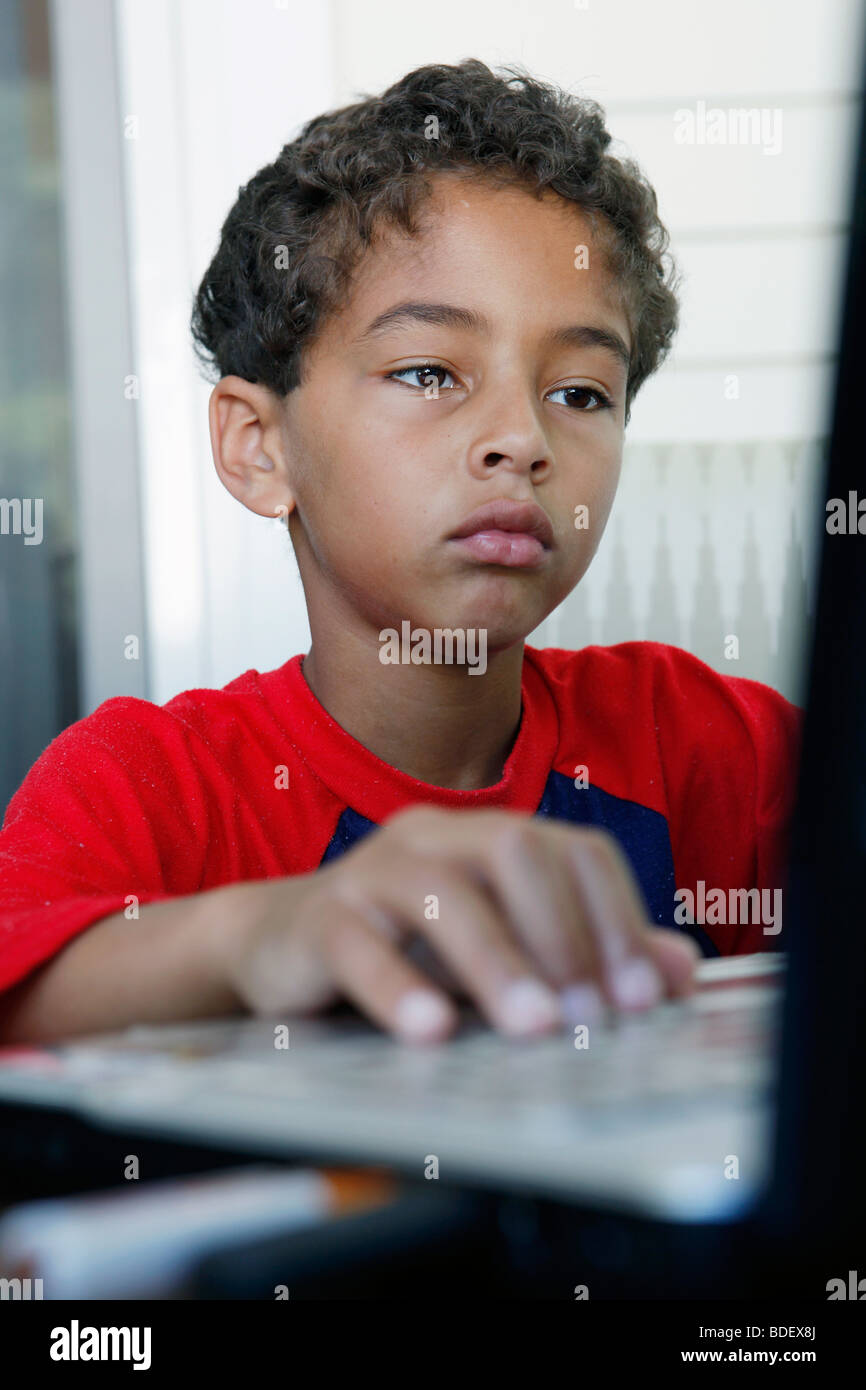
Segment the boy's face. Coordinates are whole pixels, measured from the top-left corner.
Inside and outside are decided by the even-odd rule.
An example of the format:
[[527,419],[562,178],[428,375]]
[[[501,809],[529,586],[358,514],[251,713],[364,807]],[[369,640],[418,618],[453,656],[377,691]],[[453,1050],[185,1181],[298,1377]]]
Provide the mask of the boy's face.
[[[374,637],[385,627],[485,628],[490,653],[520,641],[568,594],[585,572],[604,529],[621,471],[627,364],[609,345],[573,331],[589,327],[619,339],[626,355],[631,346],[629,328],[587,218],[560,198],[439,174],[422,212],[422,234],[412,239],[391,230],[376,240],[359,266],[348,303],[326,321],[304,360],[303,383],[281,403],[280,454],[265,496],[259,489],[252,509],[273,515],[280,502],[294,502],[290,525],[315,632],[316,615],[330,610]],[[531,504],[527,515],[482,517],[474,539],[454,538],[478,509],[501,501]],[[380,316],[406,304],[428,306],[372,328]],[[528,527],[536,534],[502,535],[501,526]],[[580,246],[588,248],[588,268],[574,266]]]

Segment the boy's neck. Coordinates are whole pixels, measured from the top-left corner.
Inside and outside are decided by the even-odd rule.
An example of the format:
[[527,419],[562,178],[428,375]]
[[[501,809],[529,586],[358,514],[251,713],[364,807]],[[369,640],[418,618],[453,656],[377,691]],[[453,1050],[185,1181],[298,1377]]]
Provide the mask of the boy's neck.
[[466,668],[444,665],[382,665],[377,649],[348,640],[328,643],[328,655],[314,642],[303,663],[303,674],[314,695],[337,723],[371,752],[394,768],[433,786],[467,790],[494,786],[501,778],[520,723],[523,643],[489,656],[486,673],[473,677]]

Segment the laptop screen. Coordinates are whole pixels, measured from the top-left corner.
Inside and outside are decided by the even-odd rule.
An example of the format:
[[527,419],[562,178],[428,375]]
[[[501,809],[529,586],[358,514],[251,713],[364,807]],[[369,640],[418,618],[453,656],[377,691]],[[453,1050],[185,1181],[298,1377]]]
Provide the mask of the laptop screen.
[[857,147],[852,169],[850,237],[839,311],[838,359],[827,467],[813,525],[821,540],[817,618],[808,661],[808,698],[797,808],[792,834],[787,937],[790,965],[785,1017],[779,1116],[774,1155],[774,1185],[767,1209],[773,1224],[816,1246],[847,1234],[849,1242],[864,1225],[862,1081],[866,1065],[866,933],[862,927],[866,878],[866,437],[861,410],[866,369],[863,328],[866,318],[866,112],[861,98]]

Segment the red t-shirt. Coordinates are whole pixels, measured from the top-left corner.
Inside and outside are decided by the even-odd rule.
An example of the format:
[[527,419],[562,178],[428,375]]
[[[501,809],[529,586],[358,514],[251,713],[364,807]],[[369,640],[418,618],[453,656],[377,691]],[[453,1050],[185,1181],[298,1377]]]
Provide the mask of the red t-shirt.
[[[249,670],[221,689],[192,689],[159,706],[134,697],[113,697],[56,737],[30,770],[8,807],[0,835],[0,990],[17,983],[82,929],[129,906],[205,890],[233,882],[309,872],[342,852],[397,810],[417,801],[451,808],[506,808],[607,828],[618,838],[636,871],[652,922],[672,926],[683,922],[681,890],[700,892],[783,888],[787,822],[793,805],[801,717],[799,709],[763,683],[721,675],[685,651],[656,643],[634,642],[575,651],[525,648],[520,729],[498,784],[479,790],[449,790],[422,783],[381,761],[332,720],[306,684],[299,655],[269,673]],[[734,926],[698,912],[691,932],[707,955],[778,949],[784,937],[766,934],[760,920]]]

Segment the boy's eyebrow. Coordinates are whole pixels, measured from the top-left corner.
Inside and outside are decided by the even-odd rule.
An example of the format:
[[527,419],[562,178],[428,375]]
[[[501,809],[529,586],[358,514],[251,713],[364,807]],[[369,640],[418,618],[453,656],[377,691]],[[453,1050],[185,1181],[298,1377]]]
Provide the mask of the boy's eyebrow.
[[357,340],[359,342],[405,323],[418,322],[440,326],[460,328],[489,333],[491,326],[487,317],[476,311],[442,303],[408,301],[400,303],[379,314],[367,327]]
[[[359,343],[391,329],[413,322],[420,322],[432,325],[467,329],[480,333],[491,334],[490,320],[478,311],[442,303],[406,301],[393,306],[379,314],[355,340]],[[591,325],[567,325],[549,333],[545,339],[553,345],[571,347],[597,347],[609,352],[628,369],[630,365],[630,352],[623,338],[614,330]]]

